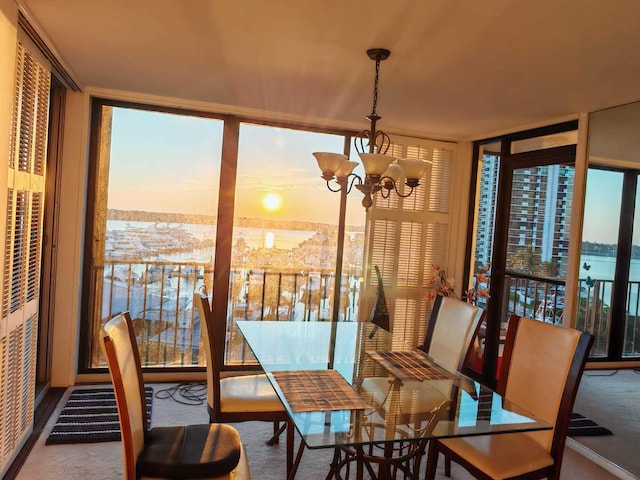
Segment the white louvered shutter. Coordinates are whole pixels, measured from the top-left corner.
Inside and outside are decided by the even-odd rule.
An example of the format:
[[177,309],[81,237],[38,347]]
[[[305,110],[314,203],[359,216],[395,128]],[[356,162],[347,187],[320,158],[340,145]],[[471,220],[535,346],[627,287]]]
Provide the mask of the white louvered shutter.
[[0,472],[4,472],[17,453],[27,435],[31,432],[33,426],[37,337],[44,197],[49,108],[50,70],[31,53],[19,43],[17,55],[16,83],[11,126],[6,193],[7,205],[5,222],[2,303],[2,327],[0,339],[0,439],[1,445]]
[[[427,320],[432,306],[425,301],[426,289],[432,273],[432,265],[437,264],[446,269],[449,243],[452,179],[456,149],[456,144],[403,137],[392,137],[393,144],[387,153],[398,158],[420,158],[434,162],[420,181],[420,185],[408,198],[402,198],[393,193],[385,200],[379,192],[376,196],[368,218],[367,227],[369,238],[367,250],[367,270],[364,311],[370,311],[375,297],[376,279],[371,273],[374,265],[379,265],[390,310],[392,332],[414,345],[423,344]],[[408,187],[401,185],[401,193],[408,191]]]

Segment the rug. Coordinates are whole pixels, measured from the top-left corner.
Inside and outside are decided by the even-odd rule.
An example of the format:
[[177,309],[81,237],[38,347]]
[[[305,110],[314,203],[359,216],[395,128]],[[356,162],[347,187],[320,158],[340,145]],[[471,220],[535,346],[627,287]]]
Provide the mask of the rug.
[[[120,441],[119,418],[113,388],[76,389],[71,393],[54,426],[45,443],[49,445],[54,444],[88,443],[115,441]],[[153,395],[153,389],[145,386],[145,393],[147,408],[147,422],[150,427]]]
[[577,413],[572,413],[571,416],[568,429],[568,436],[592,436],[613,435],[610,430],[599,425],[595,422]]

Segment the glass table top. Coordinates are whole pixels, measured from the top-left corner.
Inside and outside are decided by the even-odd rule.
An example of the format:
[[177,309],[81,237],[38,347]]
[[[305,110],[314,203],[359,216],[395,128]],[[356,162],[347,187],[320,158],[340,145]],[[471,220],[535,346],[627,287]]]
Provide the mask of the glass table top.
[[423,352],[407,345],[400,339],[368,322],[315,322],[237,321],[237,325],[268,377],[308,448],[332,447],[341,445],[394,442],[401,440],[451,437],[549,429],[550,425],[508,401],[495,392],[459,373],[447,370]]

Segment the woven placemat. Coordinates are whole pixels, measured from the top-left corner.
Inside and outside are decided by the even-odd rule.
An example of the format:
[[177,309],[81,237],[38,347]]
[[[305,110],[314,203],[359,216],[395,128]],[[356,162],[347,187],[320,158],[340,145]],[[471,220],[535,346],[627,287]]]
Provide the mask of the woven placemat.
[[437,365],[431,363],[423,356],[417,352],[413,351],[388,351],[380,352],[370,351],[366,353],[396,378],[400,380],[417,380],[421,381],[426,380],[451,379],[456,378],[454,374]]
[[335,370],[301,370],[299,371],[276,371],[271,373],[277,382],[293,412],[303,412],[337,410],[352,410],[369,408],[369,404],[363,400],[348,382]]

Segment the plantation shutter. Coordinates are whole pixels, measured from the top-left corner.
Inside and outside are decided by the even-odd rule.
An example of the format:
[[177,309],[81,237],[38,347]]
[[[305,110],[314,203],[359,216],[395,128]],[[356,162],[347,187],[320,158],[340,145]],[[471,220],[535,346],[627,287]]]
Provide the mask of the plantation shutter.
[[[375,299],[376,283],[373,265],[378,265],[382,276],[390,312],[392,332],[415,346],[423,343],[431,307],[424,298],[432,273],[432,265],[437,264],[446,268],[451,219],[451,194],[456,145],[451,143],[401,137],[392,137],[392,145],[387,153],[397,158],[420,158],[431,161],[432,165],[424,174],[419,185],[410,196],[404,199],[392,192],[386,200],[379,191],[376,195],[367,222],[368,241],[367,250],[367,268],[365,296],[365,311],[369,312]],[[401,194],[408,194],[409,188],[402,184],[399,188]]]
[[6,192],[7,203],[4,240],[2,304],[2,328],[0,332],[0,445],[0,472],[4,472],[33,427],[35,388],[35,376],[42,240],[43,214],[49,109],[50,69],[19,42],[16,65],[16,77],[10,135],[10,148],[7,163],[8,170]]

